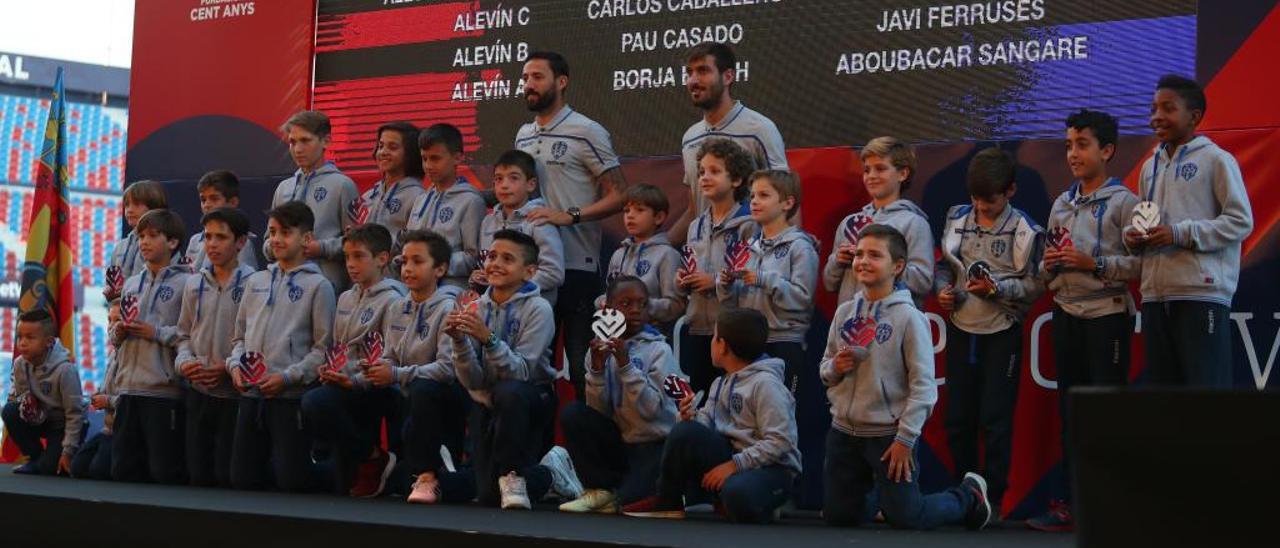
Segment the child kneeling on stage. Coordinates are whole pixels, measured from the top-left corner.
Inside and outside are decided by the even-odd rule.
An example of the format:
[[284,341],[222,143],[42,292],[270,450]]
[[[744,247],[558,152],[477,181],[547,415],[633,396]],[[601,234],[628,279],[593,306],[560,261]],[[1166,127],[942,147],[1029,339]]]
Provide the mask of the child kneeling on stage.
[[769,324],[762,313],[752,309],[732,309],[719,312],[711,345],[712,364],[726,373],[712,384],[708,401],[701,409],[694,410],[694,395],[688,395],[680,401],[681,422],[672,428],[664,448],[656,497],[624,507],[625,514],[637,517],[684,518],[684,489],[693,481],[711,493],[717,493],[725,515],[734,522],[764,523],[772,521],[787,498],[794,478],[801,470],[800,454],[796,445],[797,432],[792,395],[783,382],[784,361],[765,355]]
[[877,511],[865,503],[872,489],[879,487],[879,505],[888,523],[898,528],[925,529],[962,522],[972,530],[984,528],[991,517],[984,478],[970,471],[960,485],[941,493],[922,495],[917,482],[915,448],[923,426],[937,399],[930,328],[924,314],[915,307],[909,289],[894,287],[906,266],[907,244],[904,235],[888,225],[872,224],[863,229],[854,252],[852,266],[861,289],[837,309],[831,325],[826,350],[819,368],[831,404],[832,424],[826,443],[824,520],[830,525],[860,525]]

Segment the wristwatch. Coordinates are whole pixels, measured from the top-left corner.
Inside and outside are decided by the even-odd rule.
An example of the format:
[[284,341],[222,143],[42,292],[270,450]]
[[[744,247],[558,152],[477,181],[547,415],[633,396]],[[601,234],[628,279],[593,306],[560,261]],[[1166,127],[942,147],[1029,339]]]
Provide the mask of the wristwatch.
[[569,207],[566,211],[572,218],[572,224],[577,224],[581,222],[581,212],[580,208],[576,207]]

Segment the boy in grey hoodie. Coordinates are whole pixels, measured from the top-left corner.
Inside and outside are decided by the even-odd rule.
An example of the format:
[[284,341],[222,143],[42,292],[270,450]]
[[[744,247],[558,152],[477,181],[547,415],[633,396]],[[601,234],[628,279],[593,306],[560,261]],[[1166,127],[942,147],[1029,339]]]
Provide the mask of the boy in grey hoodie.
[[1050,531],[1069,531],[1071,525],[1067,413],[1068,392],[1073,386],[1124,385],[1128,377],[1131,339],[1134,328],[1134,305],[1126,282],[1140,276],[1141,258],[1129,255],[1123,244],[1123,231],[1129,227],[1137,198],[1119,179],[1107,177],[1106,164],[1116,151],[1119,126],[1114,118],[1102,112],[1082,110],[1067,117],[1067,160],[1075,181],[1053,204],[1047,227],[1046,248],[1040,271],[1054,295],[1053,326],[1053,350],[1057,373],[1060,416],[1062,420],[1063,480],[1056,484],[1049,513],[1026,522],[1033,528]]
[[418,144],[423,161],[424,170],[431,186],[413,202],[406,227],[410,230],[429,229],[444,236],[450,242],[453,252],[445,283],[462,288],[467,287],[469,277],[479,263],[479,235],[481,225],[487,210],[482,194],[465,179],[457,175],[457,168],[462,159],[463,143],[461,132],[455,126],[448,124],[434,124],[420,134]]
[[274,476],[275,486],[284,491],[305,491],[313,485],[310,437],[304,427],[300,398],[316,377],[331,342],[335,302],[333,287],[315,263],[307,262],[303,252],[312,242],[315,218],[310,207],[298,200],[273,208],[268,214],[268,241],[278,262],[249,277],[236,319],[232,351],[226,362],[234,386],[241,392],[232,450],[231,481],[235,489],[258,489],[266,487],[268,478]]
[[445,330],[451,338],[456,377],[479,405],[474,406],[469,430],[474,441],[473,470],[463,476],[474,476],[472,492],[459,495],[444,485],[446,500],[469,500],[476,493],[481,504],[515,508],[529,508],[529,500],[540,500],[552,483],[549,472],[534,465],[545,451],[544,432],[553,426],[557,402],[553,386],[556,373],[550,362],[554,317],[551,305],[541,298],[537,286],[529,282],[536,271],[538,249],[532,237],[518,231],[506,230],[497,232],[487,258],[486,271],[491,286],[473,307],[461,307],[447,317]]
[[993,147],[979,152],[968,165],[967,184],[973,203],[950,208],[941,238],[941,255],[935,267],[935,287],[941,308],[951,311],[946,348],[948,407],[945,415],[949,446],[955,459],[957,477],[978,469],[978,428],[985,429],[985,464],[982,475],[989,481],[992,505],[998,508],[1006,486],[1012,447],[1012,424],[1021,372],[1022,322],[1031,305],[1044,290],[1037,273],[1043,246],[1043,230],[1024,213],[1008,203],[1015,192],[1015,162],[1010,154]]
[[806,357],[804,342],[813,310],[818,270],[818,259],[815,239],[800,228],[791,226],[789,221],[800,208],[801,190],[799,179],[788,171],[762,170],[751,175],[751,216],[759,231],[746,248],[750,258],[743,269],[734,270],[731,266],[720,272],[717,290],[721,302],[732,302],[734,306],[762,311],[770,323],[766,353],[782,360],[786,365],[784,379],[792,394],[796,392]]
[[[145,180],[127,184],[121,200],[124,222],[129,230],[123,239],[116,241],[108,264],[109,268],[119,268],[121,281],[125,280],[133,276],[145,268],[145,261],[141,258],[136,227],[141,217],[150,210],[167,208],[167,197],[161,184],[155,181]],[[104,296],[109,303],[121,297],[121,292],[115,292],[109,283],[104,290]]]
[[52,316],[45,310],[36,309],[20,314],[17,323],[16,358],[13,363],[9,395],[3,409],[3,422],[10,436],[29,462],[14,469],[15,473],[50,475],[70,475],[74,456],[83,441],[84,425],[80,378],[68,351],[59,341]]
[[[304,259],[315,261],[336,292],[345,290],[349,283],[344,267],[341,244],[341,239],[347,228],[354,223],[348,206],[360,195],[355,183],[332,163],[325,160],[325,151],[329,143],[332,124],[326,114],[318,111],[302,111],[291,116],[281,129],[286,135],[292,159],[299,167],[294,176],[278,183],[270,207],[275,208],[288,202],[300,200],[311,208],[314,215],[313,235],[304,251]],[[278,260],[269,242],[263,242],[263,251],[268,261]]]
[[621,275],[611,280],[606,293],[608,307],[621,313],[627,325],[620,337],[611,339],[594,338],[587,360],[586,402],[571,402],[560,414],[569,461],[553,455],[543,461],[555,470],[557,461],[572,463],[568,470],[553,471],[553,477],[568,476],[571,470],[585,488],[580,497],[559,506],[563,512],[616,512],[618,507],[653,495],[665,440],[678,415],[676,401],[663,393],[664,382],[679,370],[665,337],[649,324],[650,301],[647,283],[635,276]]
[[363,376],[375,387],[397,387],[408,395],[408,414],[403,431],[403,470],[412,480],[408,502],[430,504],[439,501],[440,489],[436,474],[445,466],[440,447],[447,447],[451,456],[462,456],[467,412],[470,407],[470,397],[457,381],[453,364],[451,339],[443,333],[445,320],[454,309],[454,304],[460,293],[457,287],[438,284],[447,271],[451,250],[447,241],[438,234],[423,230],[402,232],[401,277],[410,294],[387,309],[385,318],[386,350],[384,359],[369,366]]
[[230,487],[230,461],[239,396],[227,375],[226,360],[231,351],[235,322],[248,278],[256,271],[253,267],[239,262],[243,249],[248,247],[249,219],[238,209],[223,207],[208,211],[202,220],[202,256],[206,256],[208,265],[186,280],[178,323],[176,371],[187,380],[190,389],[186,391],[186,468],[192,485]]
[[[642,183],[627,188],[623,210],[623,224],[629,237],[623,240],[609,261],[606,279],[610,280],[622,276],[636,276],[646,284],[649,296],[649,316],[662,333],[669,335],[676,319],[685,314],[686,296],[680,293],[676,286],[676,275],[681,265],[681,253],[671,245],[666,232],[659,232],[669,213],[669,204],[665,193],[655,186]],[[604,304],[607,296],[603,295],[596,300],[597,307]]]
[[1170,75],[1160,79],[1152,106],[1151,124],[1160,143],[1142,168],[1138,194],[1140,199],[1157,205],[1160,213],[1159,224],[1145,232],[1130,228],[1124,235],[1125,245],[1142,259],[1142,329],[1146,347],[1147,379],[1154,384],[1226,388],[1232,385],[1231,352],[1229,321],[1230,304],[1238,283],[1243,240],[1253,231],[1253,218],[1243,178],[1235,158],[1206,137],[1194,135],[1207,107],[1204,91],[1191,79]]
[[123,321],[117,330],[116,339],[119,348],[116,378],[118,395],[112,442],[112,478],[118,481],[150,481],[160,483],[176,483],[183,480],[183,431],[181,389],[174,365],[183,290],[191,273],[188,266],[171,264],[185,235],[183,223],[176,213],[166,209],[149,211],[138,221],[139,249],[146,268],[126,281],[121,302]]
[[860,288],[855,271],[851,267],[860,229],[870,223],[882,224],[894,227],[907,238],[909,260],[901,281],[911,292],[917,307],[923,309],[924,301],[933,288],[934,239],[926,215],[916,204],[902,197],[902,193],[908,188],[916,172],[916,156],[910,145],[900,139],[885,136],[872,139],[860,151],[863,173],[862,181],[871,199],[862,209],[844,218],[836,230],[832,251],[823,270],[823,282],[828,291],[838,291],[838,304],[847,303]]
[[965,522],[971,529],[982,529],[990,520],[991,510],[986,500],[986,483],[978,474],[968,473],[960,486],[927,496],[921,494],[917,474],[916,447],[925,423],[937,399],[931,332],[924,314],[916,308],[909,290],[895,288],[895,281],[905,272],[908,246],[904,235],[888,225],[873,224],[863,228],[856,247],[852,267],[861,290],[851,300],[839,306],[833,318],[819,371],[831,404],[832,428],[827,434],[823,518],[830,525],[859,525],[869,520],[878,510],[865,504],[872,489],[879,489],[880,509],[891,526],[912,529],[931,529],[942,525]]
[[751,222],[750,210],[745,201],[750,192],[747,179],[754,170],[751,156],[740,146],[726,139],[711,139],[704,142],[698,156],[699,168],[699,189],[709,205],[690,223],[683,253],[693,258],[692,272],[683,265],[677,272],[676,285],[678,292],[687,299],[684,332],[676,334],[680,339],[679,364],[689,376],[692,389],[696,392],[705,391],[719,373],[712,365],[710,354],[711,339],[716,318],[721,308],[734,306],[734,302],[721,302],[717,294],[717,275],[726,268],[725,254],[728,249],[755,236],[759,226]]
[[336,494],[367,498],[380,494],[396,461],[396,455],[380,448],[378,438],[382,419],[394,416],[399,403],[399,391],[393,388],[372,386],[363,374],[369,364],[367,335],[381,336],[384,331],[386,314],[405,294],[403,286],[395,280],[383,277],[392,244],[392,235],[386,227],[378,224],[364,224],[353,227],[344,238],[343,247],[349,276],[354,284],[338,298],[327,363],[319,368],[320,385],[309,389],[302,398],[301,405],[304,419],[315,438],[331,443],[333,464],[333,484]]
[[[547,223],[533,223],[526,218],[533,209],[546,206],[542,199],[529,199],[537,189],[536,164],[531,155],[519,150],[510,150],[503,153],[494,164],[493,190],[498,203],[481,223],[479,249],[487,250],[491,247],[494,235],[500,230],[510,229],[525,233],[533,237],[539,248],[537,272],[531,280],[539,288],[544,299],[554,306],[559,289],[565,277],[563,244],[557,227]],[[470,274],[470,286],[480,291],[489,286],[482,263]]]
[[[199,200],[202,216],[222,207],[239,208],[239,180],[235,174],[226,170],[215,170],[204,174],[197,184]],[[193,272],[198,273],[210,265],[205,252],[204,231],[197,231],[191,237],[184,252],[184,259],[190,266]],[[255,233],[247,232],[245,245],[239,250],[238,263],[255,271],[260,268],[261,262],[258,254],[262,248],[261,240]]]
[[766,523],[776,518],[777,511],[787,499],[793,479],[801,470],[801,456],[797,448],[797,429],[794,414],[794,399],[783,382],[783,362],[765,353],[769,325],[763,314],[753,309],[733,309],[720,312],[712,342],[712,355],[716,366],[726,372],[713,384],[707,404],[695,411],[692,393],[680,402],[681,421],[670,430],[664,449],[656,497],[639,501],[623,509],[626,514],[637,517],[684,518],[683,496],[688,485],[695,482],[708,492],[717,493],[726,515],[734,522]]

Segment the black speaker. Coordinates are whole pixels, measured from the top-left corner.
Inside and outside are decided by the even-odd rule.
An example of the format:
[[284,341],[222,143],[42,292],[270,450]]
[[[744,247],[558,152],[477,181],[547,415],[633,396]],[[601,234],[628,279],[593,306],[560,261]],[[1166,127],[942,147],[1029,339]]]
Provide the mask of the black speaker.
[[1137,389],[1081,387],[1069,393],[1074,513],[1079,547],[1204,546],[1219,548],[1250,546],[1280,546],[1280,432],[1280,392],[1214,391],[1191,389]]

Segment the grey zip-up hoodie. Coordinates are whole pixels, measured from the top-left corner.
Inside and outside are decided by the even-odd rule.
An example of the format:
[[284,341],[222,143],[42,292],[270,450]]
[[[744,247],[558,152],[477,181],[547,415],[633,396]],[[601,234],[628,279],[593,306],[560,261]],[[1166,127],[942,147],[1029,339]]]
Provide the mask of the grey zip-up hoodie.
[[[333,285],[336,291],[344,290],[349,284],[342,249],[342,238],[345,232],[353,223],[348,207],[359,194],[356,184],[331,162],[327,162],[312,173],[305,176],[299,168],[292,177],[281,181],[276,188],[271,204],[273,208],[290,201],[303,201],[312,209],[315,219],[313,234],[322,247],[323,258],[315,259],[324,275]],[[268,261],[275,261],[268,242],[263,241],[263,252]]]
[[[192,235],[183,256],[190,260],[189,264],[193,272],[199,272],[210,266],[210,262],[204,252],[204,233],[200,231]],[[254,271],[259,270],[261,266],[257,251],[263,248],[263,241],[255,234],[251,232],[246,235],[246,243],[238,254],[238,263],[249,267]]]
[[[913,296],[907,289],[900,289],[872,303],[861,290],[848,302],[841,304],[833,316],[824,356],[818,368],[831,405],[832,427],[847,435],[863,437],[894,436],[909,447],[914,446],[937,399],[937,390],[934,378],[934,358],[930,327],[923,313],[914,306]],[[834,362],[836,354],[848,346],[841,338],[841,331],[858,317],[875,321],[877,335],[868,346],[868,358],[844,374],[836,372]]]
[[910,291],[917,307],[923,309],[924,300],[933,288],[934,240],[927,216],[916,204],[906,199],[899,199],[878,210],[869,202],[858,212],[845,217],[837,227],[834,239],[835,244],[823,270],[823,283],[828,291],[838,291],[838,303],[846,302],[861,289],[851,265],[841,264],[837,261],[838,249],[850,241],[844,236],[844,228],[856,214],[871,217],[873,223],[889,226],[896,229],[904,235],[908,248],[906,267],[900,279]]
[[[180,375],[181,365],[193,361],[199,362],[202,367],[212,367],[225,362],[233,347],[232,342],[239,305],[245,292],[246,283],[255,270],[248,265],[240,264],[228,279],[226,287],[219,286],[211,267],[187,278],[183,293],[182,306],[178,324],[177,356],[174,363],[176,374]],[[235,398],[239,396],[228,377],[212,389],[193,383],[192,388],[207,395],[222,398]]]
[[401,283],[393,279],[385,278],[366,289],[357,284],[343,293],[338,299],[334,318],[332,336],[334,344],[345,343],[347,347],[347,361],[342,373],[348,375],[355,388],[361,390],[370,389],[371,385],[365,377],[358,361],[364,358],[363,349],[363,341],[366,334],[375,331],[384,333],[384,356],[387,345],[385,338],[386,318],[391,312],[392,307],[404,297],[407,291]]
[[32,393],[46,413],[46,424],[63,423],[62,455],[73,456],[79,448],[84,421],[83,401],[80,377],[68,350],[56,339],[42,364],[36,367],[18,354],[14,357],[8,403],[20,402],[28,392]]
[[448,271],[442,282],[462,288],[467,288],[470,274],[478,265],[480,228],[487,210],[482,194],[464,178],[460,178],[450,188],[442,192],[432,186],[415,200],[410,211],[407,226],[408,230],[429,229],[445,237],[453,250]]
[[[637,243],[633,237],[624,239],[609,261],[607,279],[625,275],[638,277],[645,283],[649,293],[649,312],[651,321],[661,324],[674,321],[684,314],[688,298],[676,289],[676,274],[681,265],[681,253],[671,244],[666,232],[659,232],[645,242]],[[602,307],[605,302],[605,294],[596,298],[596,307]]]
[[523,381],[538,385],[547,385],[554,381],[556,372],[551,363],[551,343],[554,332],[555,319],[551,305],[540,297],[538,287],[529,281],[505,303],[497,304],[491,299],[492,287],[479,298],[479,314],[498,339],[493,345],[467,337],[457,340],[450,337],[456,375],[462,386],[470,392],[474,400],[487,406],[491,405],[489,390],[497,381],[510,380]]
[[407,226],[413,205],[426,190],[419,178],[406,176],[400,179],[389,188],[385,188],[384,181],[379,181],[362,194],[361,198],[370,211],[366,223],[384,225],[393,237],[393,248],[399,248],[400,236]]
[[[734,243],[741,240],[748,240],[756,235],[758,227],[751,219],[748,205],[744,202],[735,205],[728,217],[717,226],[713,224],[710,206],[706,208],[689,226],[686,246],[691,249],[697,261],[698,270],[718,277],[721,270],[725,268],[725,250]],[[734,302],[722,303],[714,290],[692,292],[677,286],[678,293],[687,297],[685,316],[690,334],[704,336],[713,334],[716,319],[722,306],[734,306]]]
[[1042,260],[1039,268],[1041,277],[1048,282],[1048,289],[1054,292],[1054,301],[1067,313],[1080,318],[1090,319],[1117,313],[1134,313],[1134,306],[1126,282],[1141,276],[1141,259],[1130,255],[1124,245],[1123,232],[1129,228],[1137,198],[1119,179],[1112,178],[1089,195],[1080,195],[1081,182],[1077,181],[1065,192],[1057,198],[1051,211],[1046,234],[1053,234],[1055,230],[1065,229],[1074,249],[1092,256],[1102,268],[1101,277],[1092,272],[1069,269],[1046,269]]
[[452,346],[450,337],[443,333],[443,321],[452,310],[461,290],[452,286],[440,285],[427,301],[419,303],[409,296],[390,306],[386,313],[385,355],[392,365],[396,380],[403,389],[416,379],[421,378],[449,384],[456,380],[452,356]]
[[[542,199],[532,199],[508,216],[501,205],[496,206],[490,214],[485,217],[481,224],[478,249],[487,250],[491,248],[494,234],[500,230],[507,229],[515,230],[533,237],[539,248],[538,269],[531,281],[540,288],[542,297],[554,306],[560,286],[564,283],[565,275],[563,243],[557,227],[550,224],[535,224],[526,220],[527,216],[533,209],[546,206]],[[484,267],[477,262],[477,268]]]
[[[324,362],[327,350],[331,343],[335,303],[334,288],[315,263],[305,263],[286,273],[277,263],[250,276],[237,316],[232,352],[226,361],[228,369],[239,366],[241,358],[248,351],[262,352],[267,368],[267,375],[281,373],[285,380],[285,388],[277,397],[297,400],[318,376],[318,366]],[[244,393],[248,397],[260,397],[257,389]]]
[[[965,332],[973,334],[996,333],[1022,321],[1031,306],[1044,290],[1044,285],[1037,275],[1043,251],[1043,229],[1020,210],[1008,204],[989,230],[978,226],[972,204],[953,206],[948,212],[940,244],[941,254],[935,267],[934,284],[936,292],[949,284],[953,286],[956,298],[955,308],[950,315],[951,322]],[[964,290],[968,277],[968,267],[980,259],[990,266],[998,293],[993,297],[970,295]]]
[[120,266],[123,278],[127,280],[142,270],[146,270],[146,262],[140,255],[139,239],[136,228],[131,228],[126,235],[115,243],[108,266]]
[[756,284],[748,285],[740,278],[735,279],[728,285],[717,283],[717,292],[722,304],[727,302],[738,308],[749,308],[761,311],[769,322],[769,342],[803,342],[813,310],[818,271],[818,258],[815,239],[798,227],[787,227],[773,239],[766,239],[759,230],[749,246],[751,256],[747,269],[756,272]]
[[798,435],[794,412],[795,403],[792,394],[783,381],[784,362],[780,359],[764,356],[738,372],[723,375],[715,380],[710,389],[708,401],[698,411],[694,419],[729,438],[736,453],[732,458],[739,470],[753,469],[773,465],[781,465],[796,474],[801,473],[801,457],[797,444]]
[[1157,146],[1152,156],[1142,166],[1138,196],[1140,200],[1151,200],[1159,205],[1163,224],[1171,227],[1175,244],[1161,248],[1141,250],[1142,264],[1141,290],[1143,303],[1184,300],[1205,301],[1229,306],[1237,288],[1243,240],[1253,231],[1253,217],[1243,178],[1236,159],[1206,137],[1198,136],[1177,149],[1173,158],[1168,155],[1164,144]]
[[176,399],[181,397],[181,390],[174,368],[176,348],[179,338],[178,323],[187,279],[192,275],[186,265],[172,265],[161,269],[156,276],[146,269],[126,280],[122,296],[136,295],[138,299],[138,321],[152,324],[155,328],[155,340],[147,340],[132,336],[125,338],[118,350],[118,367],[116,380],[119,394]]
[[626,342],[629,363],[619,366],[612,354],[605,355],[603,364],[593,363],[591,352],[587,352],[585,380],[586,403],[604,416],[612,418],[619,427],[624,442],[631,444],[663,440],[679,417],[677,402],[663,393],[662,386],[668,375],[680,373],[671,349],[664,336],[651,326],[647,326]]

